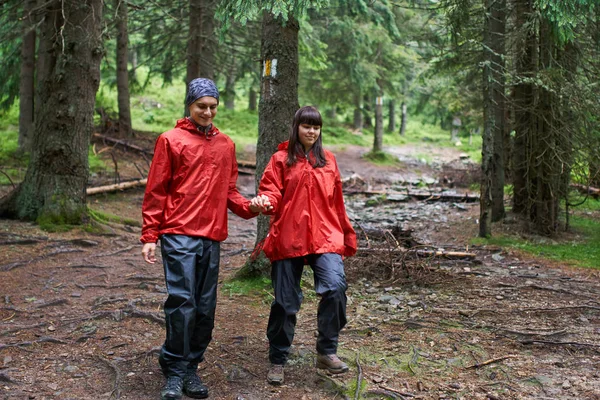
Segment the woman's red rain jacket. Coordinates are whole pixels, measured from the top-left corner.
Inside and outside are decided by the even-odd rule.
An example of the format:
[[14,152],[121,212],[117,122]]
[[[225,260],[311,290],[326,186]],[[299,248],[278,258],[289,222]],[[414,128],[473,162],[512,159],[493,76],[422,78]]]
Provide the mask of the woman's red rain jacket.
[[223,241],[227,236],[227,208],[242,218],[248,219],[257,215],[248,209],[250,202],[239,193],[236,186],[238,172],[235,154],[235,146],[231,139],[214,127],[206,134],[199,132],[193,123],[187,117],[177,121],[175,128],[160,135],[156,143],[142,207],[143,223],[141,242],[156,242],[161,234],[179,234],[210,239],[216,241]]
[[325,149],[327,164],[321,168],[314,168],[309,160],[299,155],[296,163],[292,167],[287,166],[288,141],[281,143],[266,168],[259,186],[259,193],[268,196],[274,208],[270,229],[263,246],[266,256],[272,261],[303,256],[311,254],[336,253],[345,256],[353,256],[356,252],[356,235],[345,210],[340,173],[334,155]]

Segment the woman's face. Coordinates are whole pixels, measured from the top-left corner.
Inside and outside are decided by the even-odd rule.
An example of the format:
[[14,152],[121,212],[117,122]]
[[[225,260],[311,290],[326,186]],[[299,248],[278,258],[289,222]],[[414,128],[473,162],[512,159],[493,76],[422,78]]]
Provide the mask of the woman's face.
[[305,152],[308,152],[320,136],[321,132],[321,126],[317,125],[312,125],[303,123],[299,125],[298,130],[298,138],[299,142],[303,145]]
[[215,97],[205,96],[196,100],[189,108],[191,118],[199,125],[204,127],[209,126],[212,122],[217,113],[218,101]]

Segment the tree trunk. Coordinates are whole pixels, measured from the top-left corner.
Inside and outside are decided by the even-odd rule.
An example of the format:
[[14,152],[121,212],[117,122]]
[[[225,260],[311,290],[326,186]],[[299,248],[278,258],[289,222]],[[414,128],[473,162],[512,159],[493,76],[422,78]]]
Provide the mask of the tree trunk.
[[235,109],[235,76],[232,70],[227,76],[226,80],[225,95],[225,105],[226,109],[231,110]]
[[49,3],[41,26],[40,43],[40,53],[45,53],[44,69],[38,71],[38,87],[45,100],[36,119],[32,143],[31,159],[24,180],[18,188],[9,195],[0,207],[0,215],[22,219],[35,220],[57,224],[77,224],[87,220],[86,187],[88,176],[88,152],[90,136],[92,131],[95,96],[100,80],[99,66],[102,54],[101,26],[102,16],[102,0],[54,0]]
[[127,2],[123,0],[115,0],[115,6],[117,10],[116,24],[117,32],[117,43],[116,56],[117,78],[118,101],[119,117],[119,137],[129,137],[132,133],[132,129],[130,105],[129,80],[128,71],[128,15]]
[[[517,76],[522,78],[515,86],[513,94],[514,95],[513,108],[515,137],[513,144],[512,165],[513,187],[513,212],[521,214],[527,213],[528,195],[527,179],[528,173],[528,163],[530,145],[529,141],[533,115],[534,92],[531,80],[535,70],[534,64],[537,42],[535,33],[532,29],[527,31],[526,36],[517,42],[517,54],[515,62]],[[532,0],[516,0],[516,26],[521,27],[529,23],[533,9]]]
[[354,98],[354,102],[355,108],[354,107],[353,125],[354,129],[362,131],[363,127],[363,120],[364,122],[363,115],[362,106],[360,94],[355,94]]
[[401,117],[400,132],[399,132],[401,136],[405,136],[406,131],[407,117],[407,106],[405,101],[403,99],[401,106]]
[[388,132],[394,132],[396,129],[395,105],[395,100],[390,100],[388,107],[389,115]]
[[383,98],[381,94],[376,98],[375,113],[375,124],[374,139],[373,152],[375,153],[383,151]]
[[[186,88],[186,95],[188,87],[190,81],[200,77],[206,78],[214,80],[214,67],[215,61],[216,39],[214,32],[214,17],[216,5],[216,0],[189,0],[189,25],[187,49]],[[184,115],[189,115],[189,111],[186,105],[184,111]]]
[[256,111],[257,107],[257,92],[253,89],[255,88],[251,88],[249,91],[249,104],[248,109],[251,111]]
[[[299,26],[298,21],[290,17],[283,27],[281,20],[268,13],[264,13],[263,17],[261,47],[261,58],[263,65],[261,81],[261,95],[259,105],[259,133],[257,145],[256,164],[256,184],[257,190],[263,173],[271,157],[277,150],[278,144],[288,139],[294,115],[299,107],[298,102],[298,38]],[[240,273],[244,275],[251,274],[269,274],[270,266],[262,251],[259,258],[247,264]],[[269,217],[260,214],[258,221],[256,246],[260,246],[269,231]]]
[[494,132],[496,123],[495,119],[496,115],[494,111],[494,83],[492,41],[493,43],[493,21],[492,13],[490,9],[495,0],[485,0],[486,20],[484,26],[483,49],[484,47],[483,78],[483,122],[484,126],[482,148],[482,164],[481,162],[482,175],[480,191],[480,204],[479,237],[491,237],[492,210],[492,188],[494,176],[493,164],[494,158]]
[[493,155],[491,168],[492,172],[491,188],[492,202],[491,217],[493,222],[501,221],[505,216],[504,199],[505,171],[504,153],[505,126],[505,80],[504,75],[505,67],[504,56],[505,52],[506,0],[495,0],[490,4],[488,25],[489,33],[489,50],[484,51],[490,55],[486,58],[491,64],[491,77],[492,113],[494,114],[492,130],[493,140]]
[[36,32],[32,13],[36,6],[36,0],[26,0],[24,4],[22,24],[23,31],[21,53],[21,61],[19,99],[19,130],[18,145],[20,150],[25,151],[30,151],[30,138],[34,120],[34,102],[35,86],[34,82],[35,64],[36,36]]
[[373,127],[373,124],[371,119],[371,115],[374,111],[372,106],[371,99],[370,95],[365,95],[363,101],[363,105],[362,109],[363,127],[369,128]]

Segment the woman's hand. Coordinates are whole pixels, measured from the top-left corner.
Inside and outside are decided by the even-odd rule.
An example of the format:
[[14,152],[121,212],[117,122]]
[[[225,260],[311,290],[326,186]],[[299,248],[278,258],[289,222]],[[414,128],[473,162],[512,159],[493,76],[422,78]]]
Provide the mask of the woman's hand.
[[259,213],[263,213],[269,211],[271,211],[273,208],[268,197],[264,195],[258,195],[250,201],[250,205],[249,207],[252,212]]
[[150,264],[154,264],[156,261],[155,253],[156,249],[156,243],[144,243],[142,250],[142,254],[145,261]]

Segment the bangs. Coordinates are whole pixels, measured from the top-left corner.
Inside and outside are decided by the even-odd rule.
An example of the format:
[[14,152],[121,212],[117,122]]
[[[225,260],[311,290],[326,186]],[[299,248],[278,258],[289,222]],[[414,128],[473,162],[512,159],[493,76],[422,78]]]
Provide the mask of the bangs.
[[312,107],[307,107],[303,109],[298,117],[298,125],[302,124],[306,124],[318,126],[322,126],[322,118],[318,110]]

